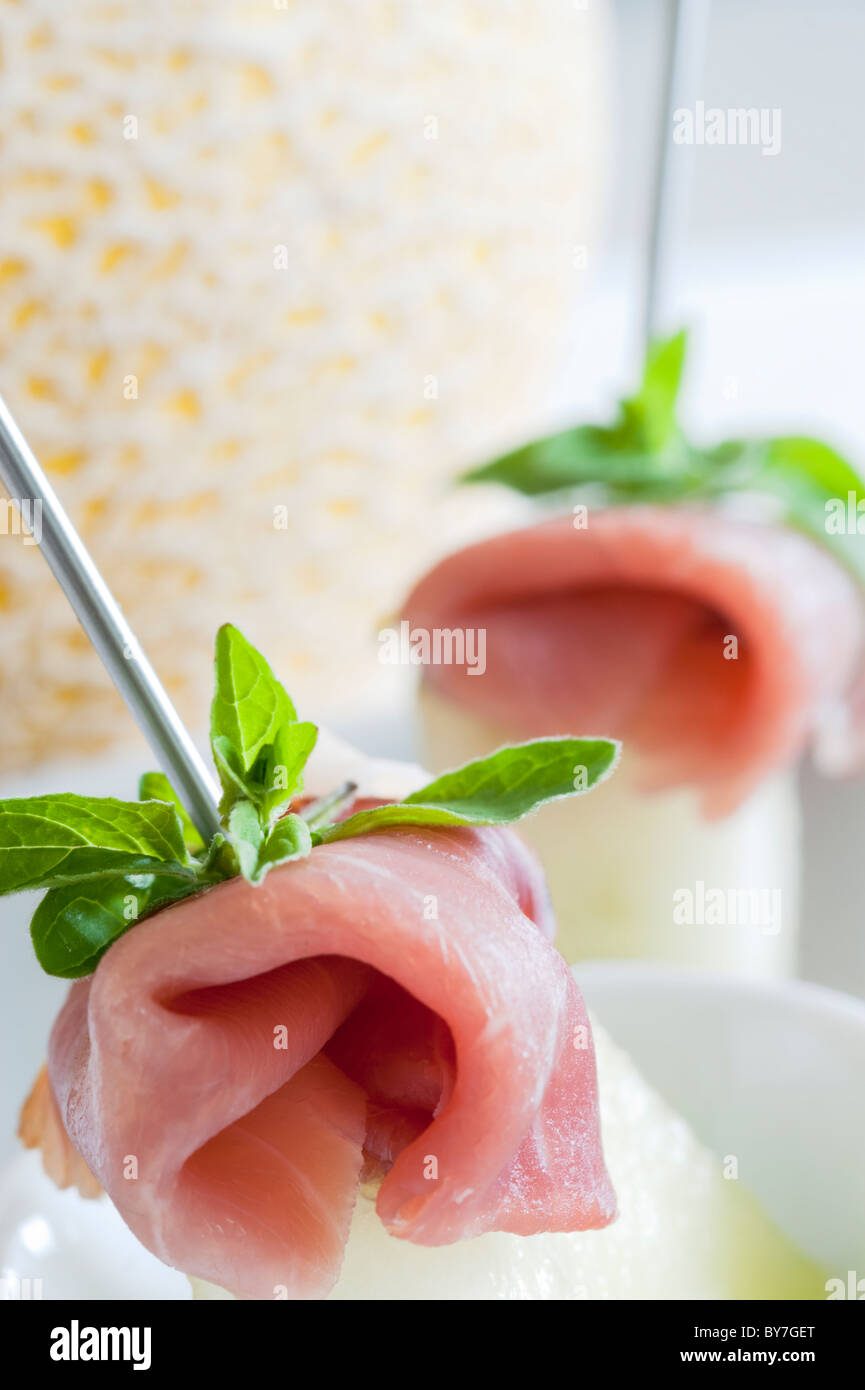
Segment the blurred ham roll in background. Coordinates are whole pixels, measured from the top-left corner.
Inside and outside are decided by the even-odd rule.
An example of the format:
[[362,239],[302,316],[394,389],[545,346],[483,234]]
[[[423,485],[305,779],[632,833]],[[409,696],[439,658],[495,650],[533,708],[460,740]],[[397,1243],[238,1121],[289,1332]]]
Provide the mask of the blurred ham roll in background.
[[[647,956],[758,975],[791,972],[796,965],[801,829],[795,768],[809,746],[838,772],[838,724],[854,724],[865,633],[860,592],[851,576],[821,546],[785,527],[735,518],[707,508],[643,506],[590,510],[582,527],[569,515],[472,545],[443,560],[420,581],[405,603],[404,618],[414,631],[466,630],[483,635],[484,670],[457,663],[423,666],[421,704],[425,762],[437,771],[482,756],[503,743],[555,734],[602,735],[623,739],[621,767],[592,796],[549,804],[519,827],[544,861],[559,927],[558,943],[568,958]],[[848,763],[861,745],[861,737],[848,739]]]
[[[188,0],[181,6],[82,3],[62,12],[46,0],[0,4],[6,127],[0,159],[0,350],[3,393],[184,716],[198,721],[206,705],[210,633],[228,615],[262,641],[300,700],[336,700],[350,671],[353,696],[377,673],[374,633],[416,570],[455,543],[495,504],[448,493],[445,483],[459,467],[537,425],[578,284],[573,251],[591,231],[598,205],[598,87],[603,74],[603,6],[585,12],[554,0],[402,0],[289,0],[289,4]],[[0,685],[3,765],[8,768],[73,748],[79,756],[127,735],[128,719],[48,572],[10,524],[0,539]]]

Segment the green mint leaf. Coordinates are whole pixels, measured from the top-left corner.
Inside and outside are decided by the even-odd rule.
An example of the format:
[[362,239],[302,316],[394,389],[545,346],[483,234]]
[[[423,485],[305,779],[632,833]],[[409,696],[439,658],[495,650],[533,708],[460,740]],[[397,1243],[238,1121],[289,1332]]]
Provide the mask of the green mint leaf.
[[288,803],[303,790],[303,770],[317,740],[318,730],[314,724],[303,721],[292,721],[281,725],[267,754],[264,781],[264,790],[260,795],[259,808],[262,822],[268,825]]
[[115,940],[144,916],[197,891],[198,884],[160,875],[133,875],[114,878],[94,879],[49,890],[38,906],[31,921],[31,936],[38,961],[46,973],[68,979],[78,978],[92,973],[104,953]]
[[249,799],[251,789],[245,777],[237,772],[232,764],[233,754],[229,740],[223,735],[211,739],[212,756],[223,791],[219,806],[220,813],[225,819],[236,800]]
[[308,855],[312,848],[312,840],[309,828],[304,820],[298,815],[290,814],[274,824],[259,851],[256,867],[251,881],[257,884],[262,881],[271,868]]
[[521,818],[549,800],[589,790],[612,771],[618,759],[619,745],[610,739],[561,737],[534,740],[500,749],[488,756],[446,773],[404,799],[404,803],[439,806],[488,823],[507,823]]
[[271,867],[307,855],[313,847],[309,828],[300,816],[289,815],[276,822],[265,835],[256,808],[250,801],[239,801],[231,810],[228,823],[229,841],[240,873],[252,884],[259,884]]
[[653,453],[664,447],[676,430],[676,406],[684,367],[687,344],[687,332],[683,329],[670,338],[653,341],[648,348],[641,389],[637,396],[622,403],[623,414],[639,421],[642,433],[642,442],[649,453]]
[[241,779],[249,772],[264,749],[273,742],[281,725],[296,719],[296,712],[289,697],[260,653],[229,623],[218,630],[215,647],[215,691],[211,711],[211,738],[214,745],[218,740],[222,761]]
[[681,436],[676,436],[662,452],[652,453],[627,440],[620,431],[593,426],[582,426],[538,441],[463,475],[463,482],[497,482],[529,496],[567,492],[579,487],[602,484],[607,496],[621,501],[673,497],[689,492],[701,483],[708,465],[702,454],[690,448]]
[[250,801],[257,809],[262,827],[267,828],[303,786],[302,771],[318,736],[315,725],[297,720],[294,705],[260,653],[231,625],[225,625],[216,636],[216,687],[211,716],[211,738],[214,760],[223,789],[220,811],[226,817],[239,800]]
[[235,854],[240,874],[250,881],[254,881],[259,852],[264,836],[256,807],[249,800],[240,800],[232,807],[228,819],[228,839]]
[[531,497],[598,483],[616,491],[619,500],[660,496],[693,486],[695,470],[700,475],[700,456],[687,445],[676,424],[675,409],[685,360],[686,336],[684,330],[670,338],[653,342],[648,350],[640,392],[620,402],[619,417],[611,426],[585,425],[562,431],[528,444],[462,475],[462,482],[499,482]]
[[624,453],[619,435],[601,427],[586,425],[560,432],[524,446],[462,476],[464,482],[498,482],[529,496],[536,496],[594,482],[612,473],[617,481],[626,486],[639,482],[656,471],[652,461],[644,454],[638,452]]
[[591,488],[600,489],[600,499],[607,505],[640,501],[653,503],[712,502],[726,494],[752,491],[775,499],[781,522],[801,531],[830,551],[861,583],[865,584],[865,550],[859,529],[858,503],[865,502],[865,482],[851,465],[827,444],[807,437],[794,436],[760,440],[729,440],[710,448],[695,447],[685,438],[675,418],[688,341],[683,331],[649,346],[639,392],[621,402],[619,418],[611,427],[581,426],[538,440],[463,475],[462,482],[499,482],[530,496]]
[[399,825],[486,825],[504,824],[519,820],[550,800],[589,790],[614,770],[620,745],[608,739],[553,738],[541,739],[502,748],[488,757],[446,773],[401,802],[356,813],[344,821],[317,831],[322,843],[344,839],[370,830]]
[[155,872],[192,880],[197,877],[198,867],[189,857],[176,807],[155,800],[141,803],[63,794],[0,801],[0,894],[38,888],[58,887],[91,878]]
[[230,856],[230,847],[226,833],[217,832],[207,847],[206,852],[200,856],[199,861],[201,877],[205,881],[218,881],[222,878],[231,877],[235,871],[233,861],[226,866],[225,859]]
[[174,805],[180,820],[186,845],[191,853],[196,853],[205,848],[204,841],[165,774],[158,771],[144,773],[139,782],[138,796],[140,801],[155,800],[166,802]]
[[807,437],[794,436],[726,442],[702,453],[703,475],[691,496],[711,501],[726,493],[749,492],[775,499],[779,521],[804,533],[835,556],[860,583],[865,583],[865,550],[859,530],[858,504],[865,501],[865,483],[849,462],[827,444]]
[[765,471],[781,471],[788,477],[794,477],[822,491],[826,496],[847,499],[848,490],[861,495],[865,486],[862,479],[849,462],[827,444],[808,437],[790,436],[771,439],[765,445]]

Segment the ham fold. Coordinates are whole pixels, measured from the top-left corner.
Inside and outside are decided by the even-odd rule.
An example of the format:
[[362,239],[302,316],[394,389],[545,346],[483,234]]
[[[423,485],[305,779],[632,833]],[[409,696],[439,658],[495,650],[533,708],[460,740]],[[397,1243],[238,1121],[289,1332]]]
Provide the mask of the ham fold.
[[642,755],[648,786],[695,785],[708,814],[723,814],[735,808],[769,773],[793,761],[813,738],[823,741],[835,770],[840,770],[836,730],[864,650],[861,594],[848,574],[821,547],[789,529],[692,507],[631,506],[589,512],[586,529],[577,529],[570,515],[480,542],[446,558],[418,583],[402,612],[412,630],[483,629],[486,634],[485,672],[454,664],[426,665],[422,676],[432,690],[519,738],[569,733],[614,735]]
[[[507,830],[395,829],[317,847],[308,858],[274,870],[259,888],[234,879],[138,924],[111,947],[91,978],[74,983],[50,1038],[49,1071],[53,1098],[69,1141],[140,1240],[165,1262],[247,1298],[321,1298],[337,1280],[359,1180],[378,1176],[377,1214],[391,1235],[425,1245],[447,1244],[491,1230],[524,1234],[597,1228],[611,1221],[616,1206],[601,1152],[594,1054],[585,1008],[572,976],[549,940],[553,931],[542,875],[526,848]],[[57,1162],[52,1159],[61,1181],[69,1181],[70,1165]]]

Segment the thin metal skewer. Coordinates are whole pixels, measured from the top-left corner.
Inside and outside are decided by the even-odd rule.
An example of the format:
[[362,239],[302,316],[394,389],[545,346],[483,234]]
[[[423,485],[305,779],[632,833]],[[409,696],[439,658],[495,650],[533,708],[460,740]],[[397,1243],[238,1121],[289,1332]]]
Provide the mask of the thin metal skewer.
[[3,400],[0,397],[0,478],[14,505],[23,513],[22,501],[39,510],[39,534],[34,535],[49,566],[161,766],[172,781],[200,833],[207,843],[220,827],[217,806],[218,792],[205,764],[154,671]]
[[681,233],[686,224],[693,149],[674,149],[673,134],[674,113],[694,98],[697,77],[702,70],[708,27],[710,0],[666,0],[665,58],[662,99],[656,143],[650,227],[643,310],[643,337],[645,346],[664,331],[663,315],[669,303],[669,291],[674,263],[681,245]]

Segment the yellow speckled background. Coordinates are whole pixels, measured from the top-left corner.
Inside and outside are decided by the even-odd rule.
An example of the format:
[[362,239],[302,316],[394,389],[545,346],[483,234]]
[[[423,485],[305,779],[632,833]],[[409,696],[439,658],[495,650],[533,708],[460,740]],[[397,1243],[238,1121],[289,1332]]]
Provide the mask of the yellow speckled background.
[[[185,718],[200,725],[209,699],[211,634],[229,618],[264,648],[301,703],[332,701],[342,686],[360,693],[376,662],[375,631],[410,579],[492,502],[447,491],[450,474],[536,424],[563,330],[580,285],[573,254],[595,225],[603,138],[603,9],[562,0],[206,0],[57,4],[50,0],[0,0],[4,121],[0,162],[0,386]],[[123,736],[130,722],[35,549],[6,533],[0,536],[0,758],[7,769],[62,751],[89,752]]]

